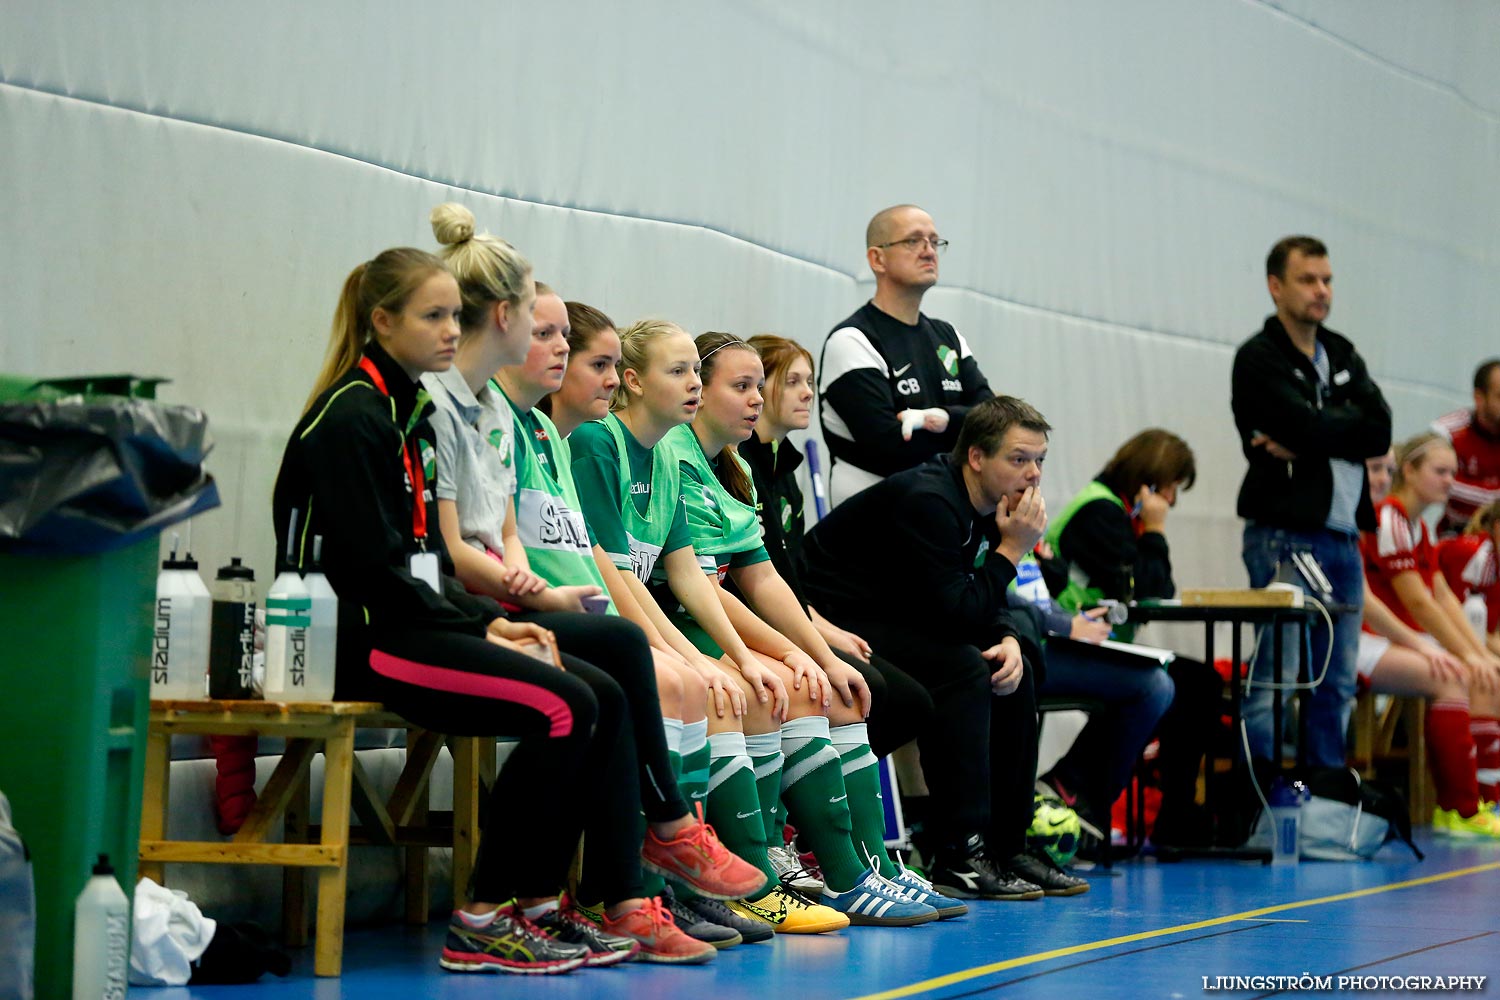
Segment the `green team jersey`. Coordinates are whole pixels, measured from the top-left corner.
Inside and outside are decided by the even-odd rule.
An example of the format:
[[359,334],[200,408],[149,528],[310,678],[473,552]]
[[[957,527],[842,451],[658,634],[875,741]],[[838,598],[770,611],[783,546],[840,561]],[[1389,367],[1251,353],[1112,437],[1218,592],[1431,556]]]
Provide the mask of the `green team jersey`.
[[599,421],[590,421],[580,426],[569,438],[570,465],[583,513],[596,538],[615,566],[649,584],[654,579],[665,581],[665,569],[658,565],[660,555],[691,545],[681,493],[681,479],[676,462],[655,460],[654,451],[641,445],[614,413]]
[[[533,571],[554,586],[593,585],[608,593],[593,556],[594,539],[582,511],[570,467],[568,444],[547,416],[534,408],[523,412],[492,382],[514,413],[514,464],[517,481],[515,508],[518,533]],[[617,613],[611,603],[609,613]]]

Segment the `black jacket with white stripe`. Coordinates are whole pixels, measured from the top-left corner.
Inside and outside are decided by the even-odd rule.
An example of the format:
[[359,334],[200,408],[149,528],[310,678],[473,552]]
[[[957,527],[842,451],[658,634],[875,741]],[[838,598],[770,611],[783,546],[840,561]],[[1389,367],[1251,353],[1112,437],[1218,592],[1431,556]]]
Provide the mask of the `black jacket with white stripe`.
[[[920,314],[915,325],[904,324],[869,302],[834,328],[824,343],[819,364],[819,417],[831,458],[882,477],[917,465],[952,448],[969,407],[994,395],[963,337],[949,323]],[[905,409],[943,407],[949,414],[948,428],[939,434],[917,429],[909,442],[903,439],[897,413]]]

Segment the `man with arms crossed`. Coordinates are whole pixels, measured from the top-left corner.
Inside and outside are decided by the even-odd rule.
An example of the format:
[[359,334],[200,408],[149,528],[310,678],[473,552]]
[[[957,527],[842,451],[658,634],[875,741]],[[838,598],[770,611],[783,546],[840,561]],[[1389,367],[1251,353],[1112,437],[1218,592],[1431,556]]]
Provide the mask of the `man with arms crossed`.
[[[1239,494],[1238,512],[1245,520],[1243,555],[1252,587],[1264,587],[1277,578],[1307,586],[1293,571],[1292,553],[1301,550],[1314,557],[1332,586],[1332,601],[1347,608],[1335,617],[1332,633],[1320,622],[1311,628],[1310,676],[1316,678],[1326,659],[1328,672],[1310,698],[1306,754],[1313,766],[1342,767],[1345,762],[1345,733],[1356,682],[1356,654],[1363,594],[1363,576],[1357,532],[1375,529],[1375,516],[1366,485],[1364,459],[1384,454],[1391,441],[1391,412],[1358,353],[1347,339],[1322,325],[1331,308],[1332,274],[1326,246],[1314,237],[1290,236],[1276,243],[1267,258],[1267,285],[1277,312],[1237,350],[1232,371],[1232,410],[1249,466]],[[1281,734],[1272,734],[1272,640],[1263,632],[1252,669],[1251,689],[1244,708],[1253,758],[1278,762]],[[1295,681],[1299,650],[1293,628],[1283,639],[1283,681]]]

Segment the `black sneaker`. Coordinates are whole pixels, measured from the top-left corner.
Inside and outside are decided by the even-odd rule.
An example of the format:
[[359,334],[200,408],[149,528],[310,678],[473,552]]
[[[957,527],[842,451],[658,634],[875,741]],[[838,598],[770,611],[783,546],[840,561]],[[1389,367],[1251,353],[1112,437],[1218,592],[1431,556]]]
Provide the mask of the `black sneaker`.
[[1072,896],[1089,892],[1090,886],[1086,880],[1070,875],[1042,851],[1029,851],[1014,856],[999,867],[1005,873],[1038,885],[1045,896]]
[[739,932],[744,943],[756,943],[771,940],[776,932],[770,924],[742,916],[732,910],[724,902],[703,897],[681,899],[681,904],[705,921]]
[[979,835],[973,835],[961,845],[949,847],[938,851],[927,873],[928,880],[945,896],[969,899],[975,898],[1014,901],[1028,901],[1041,899],[1045,893],[1042,888],[1024,878],[997,868],[985,853],[983,841]]
[[744,938],[739,931],[713,921],[707,920],[691,909],[675,893],[671,886],[666,885],[660,899],[680,930],[692,938],[720,950],[732,947],[743,942]]
[[530,974],[564,973],[584,964],[588,953],[583,946],[564,943],[548,937],[529,921],[519,909],[512,905],[496,910],[492,923],[482,928],[471,927],[456,910],[450,921],[447,937],[439,961],[442,968],[455,972],[500,972]]
[[571,907],[565,909],[560,907],[544,914],[533,922],[549,937],[567,944],[583,946],[588,952],[584,964],[591,967],[604,967],[633,959],[641,947],[635,939],[608,933]]

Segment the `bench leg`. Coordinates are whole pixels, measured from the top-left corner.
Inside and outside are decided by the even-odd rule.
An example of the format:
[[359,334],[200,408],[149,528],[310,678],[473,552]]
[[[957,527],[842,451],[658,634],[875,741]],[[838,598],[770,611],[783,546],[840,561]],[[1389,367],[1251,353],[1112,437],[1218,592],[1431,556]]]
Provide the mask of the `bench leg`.
[[[144,841],[161,841],[165,839],[169,800],[170,755],[170,734],[148,730],[145,759],[145,768],[140,826],[140,839]],[[157,862],[140,862],[138,872],[141,877],[148,877],[160,885],[165,885],[164,864]]]
[[481,749],[487,745],[490,753],[494,753],[493,741],[466,737],[451,739],[450,746],[453,762],[453,844],[452,861],[454,908],[462,907],[469,902],[469,890],[476,857],[479,832]]
[[[308,941],[307,870],[300,866],[285,866],[283,870],[283,939],[288,947],[304,947]],[[307,843],[310,809],[310,768],[288,798],[284,816],[284,840],[288,843]]]
[[351,719],[325,740],[325,767],[321,839],[322,845],[338,849],[337,865],[319,869],[314,971],[319,976],[340,976],[349,853],[348,839],[352,782],[353,739],[354,729]]

